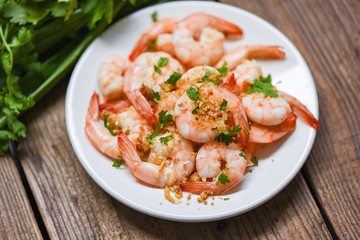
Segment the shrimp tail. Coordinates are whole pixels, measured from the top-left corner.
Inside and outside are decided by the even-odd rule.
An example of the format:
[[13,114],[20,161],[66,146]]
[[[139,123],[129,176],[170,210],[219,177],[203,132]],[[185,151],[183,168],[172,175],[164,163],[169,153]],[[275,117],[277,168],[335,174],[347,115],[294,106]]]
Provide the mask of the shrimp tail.
[[245,156],[246,156],[247,163],[248,165],[251,160],[254,154],[256,148],[256,144],[254,143],[249,142],[246,149],[244,151]]
[[88,111],[86,117],[86,124],[88,125],[91,120],[97,120],[99,115],[99,95],[95,92],[94,92],[91,98],[89,105]]
[[120,113],[127,108],[131,106],[130,102],[127,100],[117,100],[119,101],[104,102],[106,103],[99,104],[99,110],[101,111],[106,110],[104,111],[108,111],[118,114],[116,113]]
[[211,194],[213,194],[213,190],[211,189],[213,184],[212,182],[192,182],[188,183],[180,183],[180,185],[183,191],[190,192],[195,194],[199,194],[203,192],[203,191],[207,191]]
[[320,123],[314,116],[300,101],[293,97],[288,94],[284,93],[285,92],[280,92],[281,97],[283,98],[288,102],[292,109],[295,114],[304,122],[309,126],[316,130],[318,130],[320,126]]
[[285,52],[279,48],[282,48],[279,46],[256,46],[253,48],[249,48],[248,54],[248,58],[253,59],[251,58],[258,59],[284,59],[285,57]]
[[136,170],[136,166],[140,164],[141,160],[135,148],[130,140],[125,134],[123,131],[119,131],[117,138],[119,150],[121,156],[125,161],[127,165],[130,169],[133,174]]
[[129,56],[129,60],[133,62],[140,54],[144,52],[148,49],[148,45],[150,42],[156,40],[148,37],[150,36],[146,36],[148,35],[143,34],[138,41],[132,51],[130,55]]
[[231,92],[234,92],[236,85],[236,81],[234,73],[230,73],[232,74],[227,78],[224,81],[222,86],[226,89]]
[[234,24],[218,17],[206,14],[209,20],[210,24],[208,24],[212,27],[214,27],[218,30],[232,37],[231,38],[231,39],[235,39],[235,35],[237,40],[243,36],[243,32],[241,28]]

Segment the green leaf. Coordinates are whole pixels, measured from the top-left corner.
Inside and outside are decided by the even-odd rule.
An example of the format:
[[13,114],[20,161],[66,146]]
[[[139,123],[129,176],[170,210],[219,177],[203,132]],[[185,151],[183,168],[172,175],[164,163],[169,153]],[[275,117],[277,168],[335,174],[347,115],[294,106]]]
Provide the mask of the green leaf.
[[227,102],[228,104],[227,100],[223,99],[223,101],[220,107],[220,110],[225,111],[226,110]]
[[191,100],[195,100],[199,98],[199,88],[195,86],[197,88],[191,87],[190,88],[186,90],[187,95]]
[[244,153],[240,152],[242,153],[239,153],[239,156],[243,157],[245,160],[247,159]]
[[148,43],[148,49],[149,51],[154,50],[157,43],[157,41],[155,40],[151,41]]
[[221,75],[221,77],[229,75],[228,74],[228,70],[229,72],[228,67],[228,63],[225,61],[221,67],[217,69],[219,71]]
[[259,78],[259,79],[254,80],[254,82],[250,89],[245,92],[247,94],[257,92],[259,93],[262,92],[267,96],[273,97],[277,97],[279,96],[277,91],[273,89],[274,87],[271,83],[272,79],[270,74],[265,78],[264,79],[261,75]]
[[217,185],[220,183],[224,185],[227,183],[231,183],[231,182],[228,178],[228,176],[224,173],[228,170],[230,169],[228,168],[226,168],[219,176],[217,181],[216,184]]
[[155,64],[154,66],[154,71],[157,73],[161,75],[162,73],[161,69],[157,66]]
[[148,95],[157,105],[161,99],[159,92],[151,91],[153,92],[148,92]]
[[228,145],[232,142],[232,138],[237,136],[238,132],[240,132],[242,129],[238,124],[232,131],[228,132],[224,131],[217,134],[215,138],[216,141],[226,143],[224,144]]
[[14,133],[14,135],[18,136],[19,137],[26,137],[26,128],[24,124],[18,120],[17,119],[14,113],[9,109],[5,107],[2,110],[3,113],[6,118],[6,121],[8,129]]
[[174,122],[173,115],[171,114],[167,114],[168,110],[163,110],[158,114],[159,116],[159,121],[162,125],[163,124],[170,122]]
[[13,36],[12,40],[10,44],[11,47],[19,47],[29,43],[32,39],[33,37],[33,33],[30,29],[25,27],[21,27],[18,32],[17,36]]
[[158,20],[157,15],[157,11],[154,11],[151,16],[153,22],[156,22]]
[[193,109],[191,113],[195,115],[198,114],[197,112],[199,108],[199,106],[196,106],[194,110]]
[[22,3],[20,4],[21,1],[17,2],[18,1],[7,1],[3,9],[5,18],[10,18],[10,22],[20,24],[18,25],[23,25],[27,23],[30,23],[34,25],[36,24],[45,17],[47,16],[50,11],[50,9],[53,5],[53,3],[49,1],[41,3],[36,3],[28,1],[26,3]]
[[160,142],[166,144],[164,145],[168,145],[168,143],[172,138],[173,140],[173,136],[172,135],[168,135],[165,137],[160,137]]
[[12,60],[10,54],[8,52],[4,52],[3,54],[2,52],[1,59],[2,65],[4,70],[7,75],[10,75],[12,70]]
[[251,162],[255,165],[253,166],[258,166],[258,159],[255,155],[251,160]]
[[169,85],[175,86],[177,82],[182,76],[182,74],[177,72],[174,72],[169,78],[169,79],[164,82],[167,84],[171,84]]
[[211,130],[216,130],[217,128],[218,127],[215,127],[211,128]]
[[104,114],[104,125],[109,131],[112,136],[116,136],[116,134],[112,131],[114,130],[110,128],[107,117],[105,111]]
[[[112,166],[113,167],[118,169],[119,168],[120,168],[123,163],[124,160],[122,159],[119,161],[115,161]],[[119,156],[120,158],[122,157],[120,156]]]
[[169,60],[168,58],[160,58],[158,61],[158,65],[159,67],[163,67],[166,66]]
[[225,198],[222,200],[226,201],[230,199],[231,198]]
[[167,114],[168,111],[163,110],[158,114],[159,118],[159,119],[155,129],[154,133],[148,135],[146,138],[149,142],[149,144],[153,145],[154,144],[153,140],[158,134],[160,130],[161,129],[162,129],[164,124],[170,122],[174,122],[173,115],[169,114]]
[[205,69],[205,75],[206,76],[202,77],[202,81],[204,81],[216,84],[220,82],[220,75],[217,80],[213,81],[209,79],[209,77],[211,73],[210,69]]

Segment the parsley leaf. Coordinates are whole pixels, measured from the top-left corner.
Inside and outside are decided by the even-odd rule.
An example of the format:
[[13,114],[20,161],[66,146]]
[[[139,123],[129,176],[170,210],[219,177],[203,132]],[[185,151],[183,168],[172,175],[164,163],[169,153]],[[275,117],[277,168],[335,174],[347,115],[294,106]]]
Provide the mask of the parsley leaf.
[[146,138],[152,146],[154,144],[153,139],[157,136],[159,132],[163,127],[164,124],[169,122],[173,122],[173,116],[170,114],[165,114],[167,113],[167,109],[166,111],[162,110],[159,114],[159,120],[156,126],[154,133],[148,135]]
[[162,73],[161,69],[157,66],[155,64],[154,66],[154,71],[157,73],[161,75]]
[[245,92],[247,94],[257,92],[262,92],[266,95],[264,96],[277,97],[279,96],[277,91],[273,89],[274,87],[271,83],[272,79],[270,74],[265,78],[264,79],[261,75],[259,78],[259,79],[254,80],[254,82],[250,89]]
[[152,91],[154,92],[149,92],[148,95],[157,105],[158,103],[161,99],[159,92]]
[[220,82],[220,75],[219,78],[217,80],[213,81],[209,79],[209,77],[211,73],[210,69],[205,69],[205,75],[206,76],[202,77],[202,81],[204,81],[216,84]]
[[243,157],[245,160],[247,159],[244,153],[240,152],[242,153],[239,153],[239,156]]
[[120,167],[123,163],[123,159],[119,160],[121,161],[115,161],[112,166],[112,167],[119,168],[120,168]]
[[249,136],[251,134],[246,130],[244,129],[245,134]]
[[253,166],[258,166],[258,159],[255,155],[251,160],[251,162],[255,165]]
[[222,200],[226,201],[230,199],[231,198],[225,198]]
[[223,101],[220,107],[220,110],[225,111],[226,110],[227,102],[228,104],[227,100],[223,99]]
[[233,131],[227,132],[226,131],[218,133],[215,138],[216,141],[226,143],[224,144],[228,145],[232,142],[232,138],[237,136],[238,132],[239,132],[243,129],[238,125],[232,130]]
[[112,136],[116,136],[116,135],[110,127],[108,121],[108,120],[105,112],[104,114],[104,125],[109,131]]
[[167,135],[166,137],[162,137],[160,138],[160,142],[165,143],[163,144],[168,145],[168,143],[172,138],[173,140],[173,136],[171,135]]
[[159,67],[163,67],[166,66],[169,60],[168,58],[160,58],[158,61],[158,65]]
[[229,177],[225,174],[225,170],[226,171],[230,168],[226,168],[219,176],[217,181],[216,184],[217,185],[220,183],[224,185],[227,183],[231,183],[231,181],[227,178]]
[[199,98],[199,88],[195,86],[197,88],[191,87],[190,88],[186,90],[186,92],[188,96],[191,100],[197,100],[195,99]]
[[151,16],[153,22],[156,22],[158,20],[157,15],[157,11],[154,11]]
[[174,72],[169,78],[169,79],[164,82],[167,84],[171,84],[169,85],[175,86],[177,82],[182,76],[182,74],[177,72]]
[[148,50],[154,50],[157,43],[157,41],[155,40],[151,41],[148,43]]
[[221,67],[217,69],[220,73],[222,77],[228,75],[228,70],[229,72],[228,67],[228,63],[225,61]]
[[197,114],[197,110],[199,110],[199,106],[196,106],[194,110],[193,109],[191,113],[193,114]]
[[216,127],[212,128],[210,129],[212,130],[216,130],[218,128]]

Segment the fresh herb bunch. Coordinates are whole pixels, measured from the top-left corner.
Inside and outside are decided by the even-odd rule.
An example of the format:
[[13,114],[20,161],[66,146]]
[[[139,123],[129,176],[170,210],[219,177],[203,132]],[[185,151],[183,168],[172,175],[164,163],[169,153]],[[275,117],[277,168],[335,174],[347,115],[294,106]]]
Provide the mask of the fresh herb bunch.
[[54,0],[24,0],[20,1],[12,0],[0,0],[0,49],[1,53],[0,76],[0,156],[7,152],[9,139],[17,140],[26,136],[26,127],[18,118],[24,111],[32,107],[42,97],[48,92],[71,70],[82,53],[91,42],[113,21],[141,7],[154,3],[163,2],[163,0]]

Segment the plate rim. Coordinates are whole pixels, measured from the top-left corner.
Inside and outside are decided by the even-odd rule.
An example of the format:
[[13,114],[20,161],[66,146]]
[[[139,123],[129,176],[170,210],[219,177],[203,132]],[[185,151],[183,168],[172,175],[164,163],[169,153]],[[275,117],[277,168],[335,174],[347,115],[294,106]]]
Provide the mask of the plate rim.
[[[90,53],[90,49],[91,43],[81,56],[72,72],[66,93],[65,106],[65,116],[67,132],[73,149],[82,166],[96,184],[104,190],[108,194],[125,205],[144,214],[167,220],[182,222],[206,222],[219,220],[239,215],[249,211],[263,204],[271,199],[278,194],[292,181],[306,161],[312,149],[316,135],[316,131],[310,131],[309,139],[299,160],[292,170],[272,191],[253,202],[231,211],[222,212],[215,214],[198,216],[180,215],[169,213],[164,213],[141,205],[129,199],[122,196],[109,187],[102,179],[98,177],[88,164],[83,158],[82,153],[79,152],[74,136],[74,131],[71,127],[71,123],[72,117],[69,113],[71,108],[70,101],[74,87],[76,76],[78,75],[80,67]],[[306,66],[308,73],[311,78],[311,89],[314,93],[314,103],[315,109],[313,113],[316,118],[318,118],[319,108],[317,91],[315,82],[310,69],[304,58],[292,42],[283,33],[270,23],[258,16],[252,13],[238,7],[218,2],[192,1],[177,1],[153,5],[137,11],[115,22],[99,36],[111,30],[118,22],[135,18],[145,12],[151,11],[163,6],[175,7],[179,5],[202,5],[214,7],[220,7],[227,11],[239,11],[243,14],[254,19],[279,35],[292,49],[298,59]]]

